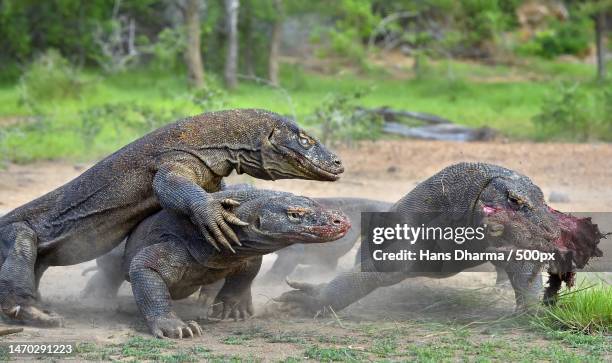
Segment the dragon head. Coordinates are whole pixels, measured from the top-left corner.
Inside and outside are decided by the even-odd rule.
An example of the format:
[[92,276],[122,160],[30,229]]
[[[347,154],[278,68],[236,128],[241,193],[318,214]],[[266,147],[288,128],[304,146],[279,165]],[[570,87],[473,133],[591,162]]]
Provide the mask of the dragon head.
[[320,243],[334,241],[344,236],[351,227],[348,217],[338,210],[327,208],[312,199],[287,193],[277,193],[273,195],[267,195],[246,201],[236,208],[235,212],[238,217],[250,224],[243,228],[241,233],[246,234],[245,239],[262,243],[274,243],[284,246],[294,243]]
[[513,172],[508,175],[492,179],[482,192],[477,202],[476,210],[480,213],[482,224],[486,226],[492,250],[508,251],[512,249],[528,249],[550,254],[551,259],[510,261],[507,270],[520,271],[524,273],[534,273],[546,265],[551,276],[550,285],[544,296],[549,301],[559,290],[562,280],[569,286],[573,286],[576,269],[584,268],[592,257],[602,257],[602,252],[598,247],[601,238],[604,238],[597,225],[592,223],[591,218],[580,218],[557,211],[546,204],[541,189],[525,176]]

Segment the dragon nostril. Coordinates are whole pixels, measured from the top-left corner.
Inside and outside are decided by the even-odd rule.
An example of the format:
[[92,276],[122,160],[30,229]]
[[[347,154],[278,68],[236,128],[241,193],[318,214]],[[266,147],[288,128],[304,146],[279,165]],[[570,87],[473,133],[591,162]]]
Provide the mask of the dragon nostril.
[[337,219],[334,219],[332,223],[336,225],[337,225],[341,224],[341,220]]
[[340,160],[339,159],[335,159],[333,162],[335,163],[333,164],[340,165],[342,164]]

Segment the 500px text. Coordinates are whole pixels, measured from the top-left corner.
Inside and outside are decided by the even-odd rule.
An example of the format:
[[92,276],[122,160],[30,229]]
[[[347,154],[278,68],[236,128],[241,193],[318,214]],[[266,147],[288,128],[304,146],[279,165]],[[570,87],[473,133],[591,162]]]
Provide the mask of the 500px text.
[[375,261],[484,261],[509,261],[514,259],[528,261],[537,261],[541,262],[554,261],[554,254],[543,252],[536,250],[510,250],[506,255],[502,252],[472,252],[460,249],[458,249],[452,252],[433,252],[429,250],[421,250],[415,251],[407,250],[403,250],[396,252],[385,252],[382,250],[374,250],[371,255]]

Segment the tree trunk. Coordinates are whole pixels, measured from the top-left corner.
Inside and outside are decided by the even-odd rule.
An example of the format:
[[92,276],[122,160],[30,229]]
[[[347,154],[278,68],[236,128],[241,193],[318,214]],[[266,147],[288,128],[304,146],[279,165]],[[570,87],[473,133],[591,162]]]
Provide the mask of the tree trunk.
[[225,64],[225,82],[227,87],[231,89],[237,86],[238,41],[238,22],[239,0],[225,0],[226,21],[228,32],[228,42],[226,59]]
[[255,40],[253,35],[254,31],[253,26],[253,5],[249,2],[249,6],[245,7],[243,3],[243,11],[245,11],[244,22],[244,34],[246,35],[246,39],[244,53],[244,60],[246,68],[246,74],[250,77],[256,77],[255,64],[255,55],[254,50]]
[[187,38],[187,47],[185,51],[185,57],[188,73],[188,80],[190,84],[195,87],[202,87],[204,84],[204,71],[200,46],[201,29],[200,18],[200,0],[187,0],[184,8],[183,9],[183,13]]
[[270,83],[275,86],[279,86],[279,51],[282,34],[283,13],[282,0],[274,0],[274,8],[276,12],[271,34],[268,64],[268,75]]
[[595,36],[597,64],[597,78],[600,80],[604,80],[606,77],[605,47],[604,37],[605,27],[605,22],[606,20],[604,11],[601,11],[595,15]]

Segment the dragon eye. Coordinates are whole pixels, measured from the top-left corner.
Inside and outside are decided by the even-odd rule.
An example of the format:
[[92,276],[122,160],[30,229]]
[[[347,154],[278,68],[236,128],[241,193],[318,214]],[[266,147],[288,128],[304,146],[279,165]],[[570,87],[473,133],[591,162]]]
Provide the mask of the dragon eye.
[[287,215],[290,221],[295,222],[299,222],[302,220],[306,213],[306,211],[301,209],[288,209],[287,211]]
[[525,204],[523,200],[519,197],[512,193],[509,193],[507,198],[509,205],[515,209],[519,209],[523,207]]
[[300,145],[306,149],[310,148],[311,147],[313,143],[310,138],[303,136],[299,136],[299,141]]

